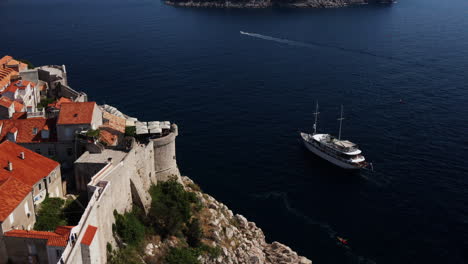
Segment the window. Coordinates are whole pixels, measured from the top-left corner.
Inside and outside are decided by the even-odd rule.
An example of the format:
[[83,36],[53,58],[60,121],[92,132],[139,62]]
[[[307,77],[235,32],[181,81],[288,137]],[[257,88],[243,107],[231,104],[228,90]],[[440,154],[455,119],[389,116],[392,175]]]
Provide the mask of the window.
[[56,256],[58,260],[60,258],[62,254],[62,250],[58,250],[57,248],[56,252]]
[[49,176],[48,178],[48,182],[50,185],[51,181],[51,176]]
[[10,224],[13,224],[14,220],[14,216],[13,213],[9,215]]
[[34,127],[32,131],[33,135],[37,135],[38,131],[38,128]]
[[73,152],[72,148],[67,148],[67,154],[68,156],[72,156]]
[[36,246],[34,244],[30,243],[28,245],[28,250],[30,255],[36,255],[37,253]]
[[42,186],[40,182],[38,185],[39,192],[42,188]]
[[55,149],[53,148],[48,148],[48,156],[53,157],[51,156],[55,156]]

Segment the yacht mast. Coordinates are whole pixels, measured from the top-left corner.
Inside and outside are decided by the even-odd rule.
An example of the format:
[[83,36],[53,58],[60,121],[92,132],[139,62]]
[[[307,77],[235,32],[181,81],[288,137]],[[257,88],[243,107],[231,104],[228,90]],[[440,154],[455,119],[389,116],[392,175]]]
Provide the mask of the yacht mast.
[[338,120],[340,121],[339,131],[339,135],[338,139],[341,140],[341,136],[342,120],[344,119],[343,116],[343,105],[341,105],[341,116]]
[[319,108],[318,101],[316,103],[316,109],[315,113],[313,113],[315,116],[315,120],[313,128],[314,128],[314,136],[316,133],[317,129],[318,113],[319,115],[318,108]]

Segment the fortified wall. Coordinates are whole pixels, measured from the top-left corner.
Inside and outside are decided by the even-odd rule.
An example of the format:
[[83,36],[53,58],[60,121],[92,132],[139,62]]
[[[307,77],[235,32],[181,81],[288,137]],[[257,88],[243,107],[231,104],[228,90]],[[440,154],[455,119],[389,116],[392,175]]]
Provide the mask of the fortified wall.
[[[87,186],[90,199],[86,209],[81,218],[78,225],[72,229],[69,242],[63,253],[59,263],[106,263],[106,246],[108,242],[115,248],[116,244],[112,231],[112,225],[115,221],[113,213],[115,208],[119,214],[131,209],[133,204],[139,205],[147,210],[151,204],[151,200],[148,191],[151,185],[166,179],[172,174],[180,177],[176,162],[175,149],[175,140],[178,134],[178,127],[173,123],[168,134],[159,138],[148,138],[144,142],[131,138],[129,149],[125,150],[125,155],[109,157],[105,156],[109,152],[105,152],[90,155],[89,159],[93,159],[93,155],[104,155],[107,161],[104,167],[93,176]],[[103,156],[95,156],[96,159],[102,159]]]

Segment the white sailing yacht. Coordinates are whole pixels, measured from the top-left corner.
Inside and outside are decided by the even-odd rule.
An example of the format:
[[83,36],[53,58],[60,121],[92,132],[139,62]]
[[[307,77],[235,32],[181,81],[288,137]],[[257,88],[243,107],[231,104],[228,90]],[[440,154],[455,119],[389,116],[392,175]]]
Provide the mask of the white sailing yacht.
[[343,116],[343,106],[341,106],[341,117],[338,119],[340,122],[338,139],[329,134],[317,134],[317,122],[319,113],[318,110],[318,101],[316,107],[314,129],[314,133],[312,134],[301,132],[300,133],[305,146],[309,150],[320,157],[344,169],[358,169],[367,168],[370,164],[365,159],[357,145],[347,140],[341,140],[341,131]]

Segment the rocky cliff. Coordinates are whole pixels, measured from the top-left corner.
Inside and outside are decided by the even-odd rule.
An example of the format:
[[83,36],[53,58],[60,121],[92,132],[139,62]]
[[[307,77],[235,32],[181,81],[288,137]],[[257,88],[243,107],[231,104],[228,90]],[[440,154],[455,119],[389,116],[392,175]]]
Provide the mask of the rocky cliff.
[[264,8],[276,6],[281,7],[313,8],[322,8],[343,7],[351,5],[374,3],[392,3],[394,0],[166,0],[165,3],[169,5],[191,7],[206,7],[229,8]]
[[[312,262],[307,258],[300,256],[289,247],[278,242],[266,243],[264,234],[261,229],[241,215],[235,214],[223,204],[219,202],[207,194],[201,192],[197,185],[187,177],[182,177],[181,181],[187,191],[194,192],[200,201],[203,208],[198,215],[203,233],[203,243],[219,250],[215,255],[201,255],[197,258],[201,263],[208,264],[301,264],[311,264]],[[171,239],[162,240],[156,239],[146,244],[145,251],[145,263],[159,263],[170,248],[180,243],[176,236]]]

